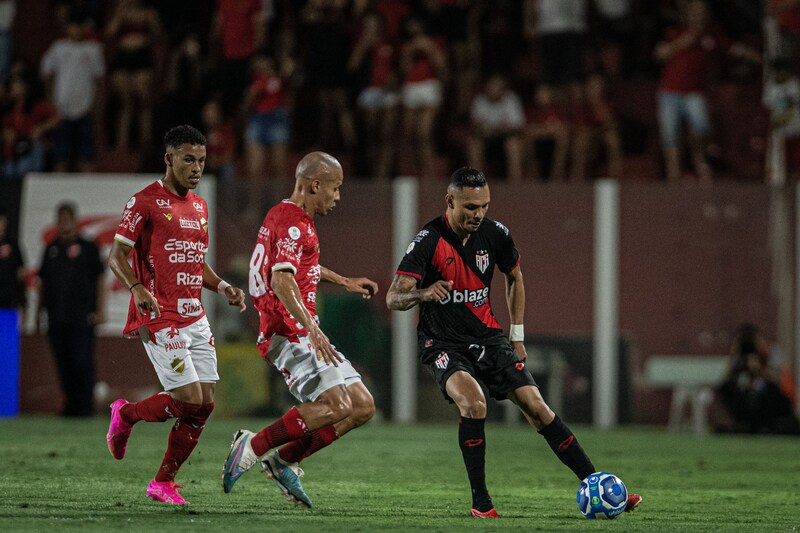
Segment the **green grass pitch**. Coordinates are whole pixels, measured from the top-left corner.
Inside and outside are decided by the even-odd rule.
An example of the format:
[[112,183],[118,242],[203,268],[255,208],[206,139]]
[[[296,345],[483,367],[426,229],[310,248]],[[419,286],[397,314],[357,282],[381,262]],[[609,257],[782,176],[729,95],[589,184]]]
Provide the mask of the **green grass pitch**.
[[173,507],[146,499],[145,489],[162,457],[170,424],[139,424],[134,430],[125,460],[114,461],[106,448],[107,419],[69,420],[47,417],[26,417],[0,420],[0,495],[0,531],[302,531],[459,531],[468,530],[583,531],[796,531],[800,525],[800,451],[798,439],[787,437],[706,436],[672,434],[656,428],[624,428],[606,432],[578,426],[573,428],[597,467],[614,473],[645,498],[639,510],[612,521],[588,521],[579,514],[574,500],[579,481],[554,456],[542,438],[526,427],[487,426],[487,481],[502,520],[479,520],[466,517],[470,507],[468,484],[457,442],[455,424],[408,426],[372,423],[354,432],[304,462],[304,485],[316,507],[308,512],[289,504],[257,468],[243,476],[229,495],[221,492],[220,471],[233,432],[241,426],[257,431],[270,420],[212,418],[193,455],[178,477],[185,497],[193,503],[187,508]]

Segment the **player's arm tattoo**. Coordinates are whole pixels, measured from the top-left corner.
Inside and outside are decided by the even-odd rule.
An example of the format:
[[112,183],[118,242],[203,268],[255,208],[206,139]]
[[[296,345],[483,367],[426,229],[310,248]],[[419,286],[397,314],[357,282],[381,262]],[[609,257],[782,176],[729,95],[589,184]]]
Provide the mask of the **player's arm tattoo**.
[[394,278],[392,283],[387,293],[386,299],[387,307],[392,310],[407,310],[418,304],[422,301],[418,290],[416,290],[416,280],[412,277],[404,275],[398,274]]

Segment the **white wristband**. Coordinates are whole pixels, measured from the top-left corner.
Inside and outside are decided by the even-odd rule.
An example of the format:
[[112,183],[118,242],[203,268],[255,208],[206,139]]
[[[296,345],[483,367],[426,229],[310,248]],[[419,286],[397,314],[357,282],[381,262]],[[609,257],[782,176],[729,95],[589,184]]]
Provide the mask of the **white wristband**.
[[509,340],[513,342],[514,341],[524,341],[524,325],[520,324],[511,324],[509,332]]
[[225,295],[225,292],[227,288],[231,287],[231,285],[225,281],[221,280],[217,287],[217,292],[220,294]]

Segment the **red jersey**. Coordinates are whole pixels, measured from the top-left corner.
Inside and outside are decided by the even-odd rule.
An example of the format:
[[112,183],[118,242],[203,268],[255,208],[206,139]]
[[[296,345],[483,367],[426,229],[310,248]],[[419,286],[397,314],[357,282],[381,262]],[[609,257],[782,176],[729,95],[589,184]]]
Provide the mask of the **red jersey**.
[[316,318],[316,289],[320,279],[319,242],[313,218],[291,201],[284,200],[268,212],[261,226],[250,263],[249,292],[260,315],[259,349],[262,355],[266,355],[271,337],[277,334],[296,341],[298,336],[307,334],[301,324],[291,316],[271,288],[272,273],[277,270],[287,270],[293,273],[302,297],[302,302],[311,315]]
[[394,49],[390,44],[383,42],[374,48],[371,55],[371,70],[369,84],[370,87],[383,87],[387,86],[392,76],[394,65]]
[[[720,54],[728,51],[732,45],[732,41],[716,32],[706,30],[698,36],[693,45],[678,52],[667,60],[663,67],[660,84],[661,90],[680,93],[698,92],[705,88],[709,72]],[[669,33],[666,42],[672,42],[691,30],[687,28],[683,28]]]
[[205,201],[190,191],[184,198],[169,191],[159,179],[134,195],[127,203],[115,236],[116,240],[133,248],[132,265],[136,276],[161,304],[160,317],[140,315],[131,296],[128,318],[124,331],[126,335],[134,333],[143,324],[151,333],[169,326],[184,327],[205,316],[201,296],[205,257],[208,247],[208,209]]
[[229,59],[240,59],[250,57],[256,50],[254,20],[264,17],[261,0],[217,0],[217,12],[221,26],[221,38],[224,58]]
[[258,74],[253,77],[252,86],[255,93],[255,111],[258,113],[265,113],[286,107],[287,94],[285,81],[277,76],[270,76],[263,74]]

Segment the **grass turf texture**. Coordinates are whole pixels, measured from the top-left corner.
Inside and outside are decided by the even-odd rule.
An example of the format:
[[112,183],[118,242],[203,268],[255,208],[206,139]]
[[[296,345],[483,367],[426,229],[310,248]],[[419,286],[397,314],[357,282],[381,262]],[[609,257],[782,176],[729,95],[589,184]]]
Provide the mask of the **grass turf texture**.
[[796,496],[800,488],[798,440],[789,437],[695,436],[670,434],[658,429],[625,429],[603,432],[576,426],[577,434],[598,468],[614,472],[645,499],[639,510],[612,521],[588,521],[581,516],[574,501],[579,482],[553,455],[542,438],[529,429],[491,425],[487,426],[487,481],[502,520],[479,520],[466,517],[470,507],[468,483],[456,439],[456,424],[406,427],[372,424],[358,430],[304,462],[304,486],[315,504],[314,510],[304,511],[285,501],[257,467],[240,479],[231,494],[221,492],[220,471],[233,432],[241,426],[258,431],[266,420],[212,418],[195,452],[179,476],[183,494],[192,504],[188,508],[174,507],[145,498],[145,489],[161,459],[171,424],[140,424],[134,429],[125,460],[114,461],[106,448],[107,419],[73,420],[39,417],[0,420],[0,455],[3,459],[0,493],[0,531],[51,531],[55,529],[89,531],[339,531],[414,530],[437,531],[487,530],[590,531],[795,531],[800,524]]

